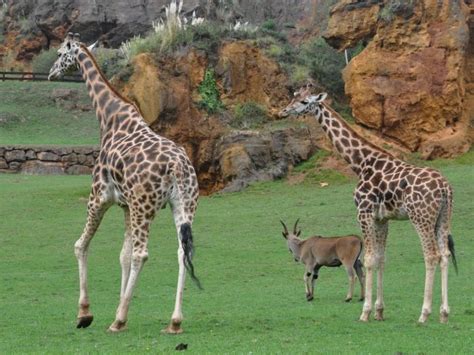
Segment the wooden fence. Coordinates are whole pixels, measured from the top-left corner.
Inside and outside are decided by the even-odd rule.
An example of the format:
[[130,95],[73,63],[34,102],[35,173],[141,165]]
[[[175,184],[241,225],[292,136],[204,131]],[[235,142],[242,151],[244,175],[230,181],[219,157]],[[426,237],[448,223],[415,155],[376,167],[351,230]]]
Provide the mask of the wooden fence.
[[[27,72],[14,72],[16,71],[2,72],[0,70],[0,80],[3,81],[9,80],[26,81],[47,81],[49,73]],[[81,75],[66,75],[61,78],[53,80],[55,81],[70,82],[82,82],[84,81]]]

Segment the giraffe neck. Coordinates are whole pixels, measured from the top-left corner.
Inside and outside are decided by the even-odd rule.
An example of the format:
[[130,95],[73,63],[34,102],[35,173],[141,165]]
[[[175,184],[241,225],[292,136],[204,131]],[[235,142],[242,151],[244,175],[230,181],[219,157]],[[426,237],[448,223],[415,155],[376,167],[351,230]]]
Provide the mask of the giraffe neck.
[[315,116],[317,120],[335,148],[346,161],[354,172],[361,178],[364,174],[364,168],[375,165],[378,160],[382,159],[391,161],[396,159],[391,155],[375,146],[357,134],[337,113],[322,104],[321,106],[315,108]]
[[124,126],[129,127],[128,131],[146,125],[138,110],[134,104],[120,95],[111,85],[98,66],[92,55],[86,47],[82,45],[78,48],[77,57],[77,61],[80,68],[88,90],[89,95],[92,100],[100,126],[101,140],[101,145],[104,145],[106,140],[113,136],[115,131],[119,129],[123,129]]

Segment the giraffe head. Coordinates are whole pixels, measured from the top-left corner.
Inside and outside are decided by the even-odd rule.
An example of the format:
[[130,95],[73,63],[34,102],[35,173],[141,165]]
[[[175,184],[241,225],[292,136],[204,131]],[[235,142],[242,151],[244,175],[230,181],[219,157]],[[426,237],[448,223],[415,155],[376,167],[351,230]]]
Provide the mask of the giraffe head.
[[300,252],[299,254],[300,245],[302,241],[299,237],[302,231],[297,229],[297,225],[299,220],[299,218],[295,223],[293,230],[293,232],[289,232],[284,222],[280,220],[281,224],[283,225],[284,229],[282,233],[283,237],[287,240],[287,245],[289,250],[293,255],[295,261],[300,261]]
[[71,32],[69,32],[64,41],[59,48],[57,52],[58,53],[58,57],[51,68],[49,73],[48,80],[51,80],[62,76],[77,69],[78,65],[76,57],[80,44],[79,37],[78,33],[74,34]]
[[279,116],[282,118],[288,117],[290,115],[302,115],[314,112],[315,108],[319,106],[324,101],[327,96],[327,93],[321,93],[317,95],[313,95],[311,92],[311,84],[301,88],[294,93],[294,98],[287,107],[280,111]]

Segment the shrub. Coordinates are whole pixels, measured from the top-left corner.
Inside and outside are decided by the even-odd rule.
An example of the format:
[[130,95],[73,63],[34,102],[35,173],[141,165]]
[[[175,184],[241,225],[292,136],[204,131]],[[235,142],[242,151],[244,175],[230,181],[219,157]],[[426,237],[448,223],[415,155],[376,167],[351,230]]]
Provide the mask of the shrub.
[[344,95],[344,83],[342,77],[342,71],[345,66],[344,54],[338,52],[327,44],[323,38],[319,37],[303,47],[302,52],[301,50],[302,61],[307,63],[312,77],[320,84],[324,86],[332,94],[340,97]]
[[57,48],[51,48],[47,50],[44,50],[32,60],[32,68],[34,72],[48,73],[53,65],[57,58]]
[[379,19],[386,23],[390,23],[396,16],[400,16],[406,20],[412,16],[414,12],[414,8],[415,4],[414,0],[389,0],[385,5],[380,11],[378,15]]
[[217,112],[223,109],[224,107],[221,101],[219,92],[217,88],[217,84],[215,78],[213,69],[207,69],[204,76],[203,80],[199,86],[198,91],[202,99],[199,102],[199,106],[205,109],[208,113],[212,114]]
[[254,102],[251,101],[236,105],[234,112],[234,118],[231,123],[231,126],[236,128],[243,129],[255,128],[265,123],[268,119],[268,114],[266,108]]

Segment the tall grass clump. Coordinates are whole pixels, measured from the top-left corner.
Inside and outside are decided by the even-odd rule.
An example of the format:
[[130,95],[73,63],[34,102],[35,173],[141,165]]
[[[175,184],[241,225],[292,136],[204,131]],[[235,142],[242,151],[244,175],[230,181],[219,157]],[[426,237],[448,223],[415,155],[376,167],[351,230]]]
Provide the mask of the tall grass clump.
[[148,52],[148,53],[163,54],[168,53],[176,49],[181,45],[185,45],[192,42],[193,36],[193,32],[190,28],[197,28],[205,24],[204,19],[195,16],[195,11],[190,20],[180,17],[180,13],[183,5],[183,0],[172,0],[169,5],[165,7],[165,18],[153,21],[152,25],[153,29],[151,33],[145,37],[136,36],[121,45],[120,50],[123,56],[130,62],[132,58],[141,53]]

